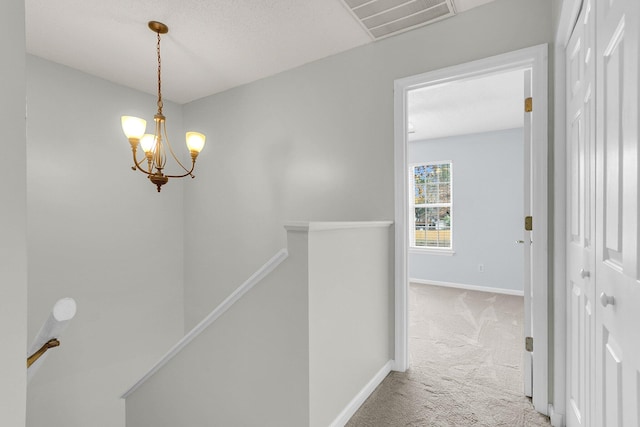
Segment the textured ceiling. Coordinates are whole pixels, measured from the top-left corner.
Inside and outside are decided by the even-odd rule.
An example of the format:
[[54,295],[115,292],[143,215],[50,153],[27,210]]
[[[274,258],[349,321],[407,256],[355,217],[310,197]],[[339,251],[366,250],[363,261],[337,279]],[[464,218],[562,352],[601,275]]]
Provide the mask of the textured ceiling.
[[408,94],[408,121],[413,131],[409,133],[408,140],[412,141],[522,127],[524,118],[524,71],[519,70],[478,78],[412,90]]
[[[184,103],[299,66],[373,41],[341,0],[54,0],[26,0],[27,52],[144,92],[156,93],[155,34],[146,27],[149,20],[161,21],[169,26],[169,33],[162,37],[163,79],[163,97],[179,103]],[[492,0],[454,0],[455,8],[458,13]]]

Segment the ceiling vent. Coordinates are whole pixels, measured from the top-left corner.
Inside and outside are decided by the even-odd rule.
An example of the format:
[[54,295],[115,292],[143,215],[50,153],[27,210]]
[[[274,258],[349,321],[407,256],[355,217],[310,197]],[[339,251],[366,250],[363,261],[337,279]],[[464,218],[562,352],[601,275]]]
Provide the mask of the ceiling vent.
[[446,18],[455,15],[455,10],[451,0],[342,0],[373,39],[380,39]]

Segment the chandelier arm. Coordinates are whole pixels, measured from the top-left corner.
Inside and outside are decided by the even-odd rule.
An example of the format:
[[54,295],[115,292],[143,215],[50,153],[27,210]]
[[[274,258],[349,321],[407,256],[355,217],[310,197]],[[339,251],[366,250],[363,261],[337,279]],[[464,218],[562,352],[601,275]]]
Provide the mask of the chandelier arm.
[[193,172],[194,168],[194,163],[196,162],[192,162],[192,166],[191,170],[188,170],[180,161],[174,152],[170,143],[166,130],[166,122],[167,121],[163,122],[163,129],[165,137],[165,141],[173,158],[184,171],[187,172],[184,176],[183,174],[182,177],[189,175]]
[[137,170],[144,174],[149,175],[151,174],[151,172],[144,169],[138,161],[136,157],[136,153],[137,154],[135,149],[133,149],[132,152],[133,156],[133,160],[135,165],[132,169]]
[[164,175],[167,176],[169,178],[180,178],[188,176],[192,176],[190,177],[194,178],[196,177],[191,173],[194,171],[195,167],[195,160],[196,159],[192,160],[192,165],[191,169],[187,171],[185,168],[186,173],[182,175]]

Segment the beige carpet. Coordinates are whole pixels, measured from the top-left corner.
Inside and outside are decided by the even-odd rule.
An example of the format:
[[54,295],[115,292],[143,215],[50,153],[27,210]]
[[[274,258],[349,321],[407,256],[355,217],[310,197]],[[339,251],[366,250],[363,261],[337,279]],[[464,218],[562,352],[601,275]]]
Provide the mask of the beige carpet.
[[523,338],[523,297],[505,295],[417,284],[410,284],[410,369],[404,373],[391,372],[347,424],[348,427],[380,426],[549,426],[548,418],[535,412],[530,402],[523,394],[522,354]]

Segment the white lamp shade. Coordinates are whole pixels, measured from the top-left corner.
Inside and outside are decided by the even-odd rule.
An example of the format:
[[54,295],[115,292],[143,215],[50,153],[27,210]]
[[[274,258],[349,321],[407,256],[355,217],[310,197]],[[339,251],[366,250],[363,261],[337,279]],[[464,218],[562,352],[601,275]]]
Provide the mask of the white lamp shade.
[[128,139],[141,139],[145,132],[146,128],[146,121],[143,119],[131,116],[122,116],[121,118],[122,128],[125,134]]
[[144,134],[140,140],[140,145],[144,152],[147,153],[151,151],[155,148],[156,143],[156,139],[155,135],[151,134]]
[[186,132],[186,143],[189,151],[194,151],[199,153],[203,148],[205,144],[205,139],[206,139],[205,135],[197,132]]

